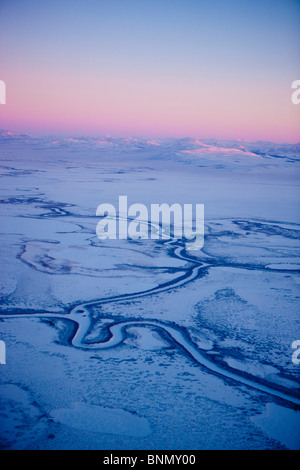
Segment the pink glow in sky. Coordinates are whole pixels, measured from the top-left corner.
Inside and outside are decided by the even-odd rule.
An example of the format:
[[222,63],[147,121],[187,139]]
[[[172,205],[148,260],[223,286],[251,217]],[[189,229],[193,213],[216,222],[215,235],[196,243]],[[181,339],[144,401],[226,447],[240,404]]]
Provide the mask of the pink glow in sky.
[[[164,8],[154,1],[153,8],[139,9],[137,2],[131,1],[127,10],[117,1],[120,15],[115,16],[115,11],[101,1],[101,14],[94,2],[87,2],[87,8],[79,7],[70,13],[67,8],[67,2],[53,2],[51,7],[32,0],[27,9],[20,3],[18,11],[7,5],[0,7],[3,11],[0,54],[2,59],[0,78],[5,81],[7,90],[6,105],[0,105],[0,128],[43,134],[49,133],[87,135],[138,136],[150,138],[161,137],[211,137],[232,139],[265,140],[294,143],[300,141],[300,107],[291,103],[291,81],[300,78],[296,64],[298,34],[295,19],[299,12],[292,1],[280,2],[269,17],[265,15],[268,1],[264,2],[265,6],[237,7],[238,2],[230,1],[225,9],[216,11],[205,1],[199,10],[199,2],[188,0],[188,7],[178,2],[178,12],[171,8],[173,3],[166,0]],[[158,8],[161,18],[157,17]]]
[[116,135],[136,135],[160,137],[173,136],[190,136],[232,138],[245,138],[251,140],[266,140],[295,142],[299,141],[299,121],[300,107],[292,104],[290,98],[291,92],[289,88],[276,91],[271,84],[266,83],[257,88],[245,83],[218,81],[212,86],[204,80],[200,83],[188,78],[177,80],[166,77],[151,79],[145,77],[139,80],[135,78],[119,79],[74,77],[71,81],[69,77],[57,76],[43,76],[39,70],[35,75],[24,76],[21,83],[12,75],[8,81],[7,104],[1,107],[2,127],[18,130],[32,130],[38,133],[74,133],[94,135],[109,133]]

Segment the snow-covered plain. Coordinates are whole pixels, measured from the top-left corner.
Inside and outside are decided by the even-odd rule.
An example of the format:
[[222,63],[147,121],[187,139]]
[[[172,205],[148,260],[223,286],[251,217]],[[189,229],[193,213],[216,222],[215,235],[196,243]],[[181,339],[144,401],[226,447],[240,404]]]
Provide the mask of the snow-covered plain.
[[[188,139],[144,140],[140,139],[35,137],[2,131],[0,135],[1,179],[1,286],[0,339],[6,342],[6,364],[0,364],[0,396],[1,448],[9,449],[300,449],[300,366],[292,362],[292,342],[300,338],[299,293],[300,252],[299,173],[300,145]],[[127,195],[129,203],[205,204],[205,242],[202,250],[186,252],[183,240],[99,240],[96,235],[96,207],[102,203],[118,204],[119,195]]]

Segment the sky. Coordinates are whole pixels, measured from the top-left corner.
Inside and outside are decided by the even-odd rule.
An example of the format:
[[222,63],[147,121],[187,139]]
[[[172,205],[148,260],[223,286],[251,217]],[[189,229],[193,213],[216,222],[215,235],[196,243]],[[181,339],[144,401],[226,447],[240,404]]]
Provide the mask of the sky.
[[300,79],[300,0],[56,0],[0,0],[0,79],[6,83],[6,105],[0,105],[0,128],[35,134],[136,136],[141,137],[185,137],[260,140],[295,143],[300,141],[300,106],[292,103],[292,82]]

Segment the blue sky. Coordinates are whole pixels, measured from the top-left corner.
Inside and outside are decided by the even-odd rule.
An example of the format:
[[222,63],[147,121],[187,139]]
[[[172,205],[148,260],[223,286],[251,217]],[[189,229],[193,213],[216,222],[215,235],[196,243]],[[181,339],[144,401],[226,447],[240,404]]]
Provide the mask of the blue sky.
[[[199,128],[199,133],[241,137],[244,128],[244,137],[263,137],[254,123],[274,119],[274,115],[278,116],[274,128],[274,135],[282,128],[282,137],[290,135],[296,137],[299,113],[289,105],[291,81],[299,79],[300,49],[300,2],[289,0],[220,1],[186,0],[154,0],[150,1],[120,0],[101,1],[55,0],[48,2],[33,0],[0,0],[0,41],[1,79],[5,80],[10,98],[1,118],[5,125],[44,131],[64,128],[70,130],[88,132],[85,121],[93,133],[98,130],[123,133],[174,134],[195,134]],[[79,87],[78,99],[81,104],[75,110],[64,97],[73,89],[74,100]],[[68,120],[67,106],[71,115],[81,114],[84,122]],[[96,107],[103,103],[103,111],[101,115],[93,110],[93,101]],[[155,108],[144,98],[149,89]],[[229,119],[232,124],[231,130],[221,126]],[[266,129],[266,137],[273,133],[270,124]],[[131,125],[123,125],[127,115]],[[240,104],[241,99],[245,100],[244,112]],[[59,96],[55,110],[52,102]],[[28,96],[28,102],[24,98],[24,89]],[[59,118],[64,113],[64,122]],[[132,99],[127,101],[128,92]],[[249,113],[249,120],[243,113]]]

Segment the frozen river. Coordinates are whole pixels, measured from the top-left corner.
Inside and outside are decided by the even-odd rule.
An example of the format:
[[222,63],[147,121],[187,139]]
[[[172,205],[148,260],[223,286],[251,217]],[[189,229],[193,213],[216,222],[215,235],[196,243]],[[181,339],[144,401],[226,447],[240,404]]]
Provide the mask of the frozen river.
[[[300,339],[299,312],[299,236],[299,148],[265,143],[242,145],[236,142],[202,142],[190,139],[150,142],[134,139],[35,139],[28,136],[13,136],[3,133],[1,149],[1,285],[0,338],[6,344],[6,364],[0,365],[0,382],[1,448],[24,449],[262,449],[299,448],[300,365],[292,363],[292,342]],[[119,195],[126,194],[130,203],[205,204],[205,240],[202,250],[187,251],[183,240],[98,240],[96,209],[100,203],[117,204]]]

